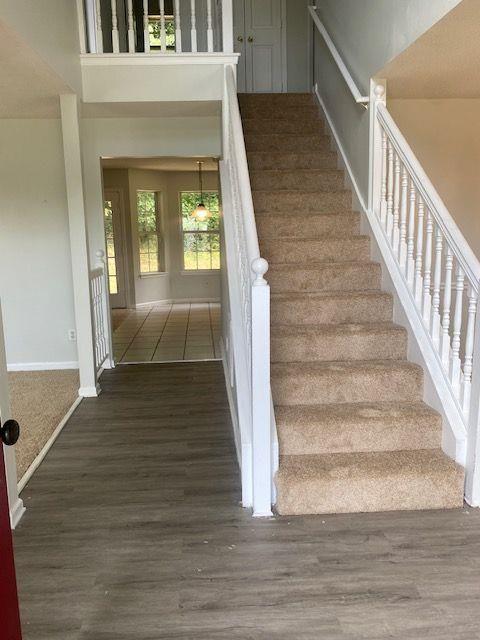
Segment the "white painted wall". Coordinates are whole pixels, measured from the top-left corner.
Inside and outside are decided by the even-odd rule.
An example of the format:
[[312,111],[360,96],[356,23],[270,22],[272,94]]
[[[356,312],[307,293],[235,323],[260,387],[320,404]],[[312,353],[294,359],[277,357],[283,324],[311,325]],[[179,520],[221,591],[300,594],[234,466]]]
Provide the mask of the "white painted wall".
[[221,152],[221,126],[220,119],[216,117],[186,118],[172,118],[91,118],[82,120],[82,136],[85,190],[88,215],[88,226],[90,254],[93,260],[98,249],[104,250],[103,203],[102,175],[100,158],[105,157],[150,157],[167,156],[172,157],[219,156]]
[[[318,13],[362,93],[368,95],[370,78],[374,76],[390,61],[457,4],[461,0],[401,0],[324,0],[318,4]],[[355,175],[362,194],[366,200],[368,189],[368,160],[369,114],[362,106],[355,104],[320,35],[315,33],[315,77],[321,96],[330,115]]]
[[[128,271],[133,282],[136,303],[140,304],[166,299],[181,300],[191,298],[216,299],[220,298],[220,276],[217,272],[207,273],[184,272],[179,193],[183,191],[198,191],[198,173],[186,171],[162,171],[131,169],[103,169],[103,179],[105,187],[119,190],[123,198],[123,208],[126,218],[125,227],[130,231],[127,239],[129,257],[128,264]],[[160,192],[162,226],[165,240],[165,273],[157,274],[140,275],[138,256],[138,236],[136,212],[136,190],[152,190]],[[207,171],[204,175],[204,189],[218,190],[218,175]],[[124,187],[127,181],[128,188]]]
[[79,54],[79,42],[77,12],[75,0],[0,0],[0,19],[4,21],[21,36],[60,77],[77,93],[81,93],[81,78]]
[[394,100],[388,102],[388,108],[459,227],[479,259],[480,257],[480,166],[480,99],[440,99],[431,100]]
[[71,363],[77,361],[76,344],[68,340],[67,331],[75,328],[73,300],[70,250],[61,125],[59,120],[23,120],[0,120],[0,204],[0,296],[3,304],[7,358],[8,364],[45,363]]

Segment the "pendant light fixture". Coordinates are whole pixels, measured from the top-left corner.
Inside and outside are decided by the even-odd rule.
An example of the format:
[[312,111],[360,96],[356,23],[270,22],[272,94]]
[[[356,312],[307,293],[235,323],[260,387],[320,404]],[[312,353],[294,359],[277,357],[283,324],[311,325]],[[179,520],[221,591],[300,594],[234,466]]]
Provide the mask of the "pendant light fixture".
[[203,222],[213,215],[205,205],[203,201],[203,188],[202,169],[203,161],[198,161],[199,182],[200,200],[196,207],[191,215],[199,222]]

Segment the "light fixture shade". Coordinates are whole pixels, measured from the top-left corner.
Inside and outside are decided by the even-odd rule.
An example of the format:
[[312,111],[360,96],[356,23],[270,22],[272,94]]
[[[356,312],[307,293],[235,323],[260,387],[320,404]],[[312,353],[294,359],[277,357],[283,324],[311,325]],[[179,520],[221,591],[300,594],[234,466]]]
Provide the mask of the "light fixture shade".
[[200,202],[192,213],[192,217],[194,217],[197,221],[202,222],[211,217],[213,215],[212,214],[209,209],[207,209],[203,202]]

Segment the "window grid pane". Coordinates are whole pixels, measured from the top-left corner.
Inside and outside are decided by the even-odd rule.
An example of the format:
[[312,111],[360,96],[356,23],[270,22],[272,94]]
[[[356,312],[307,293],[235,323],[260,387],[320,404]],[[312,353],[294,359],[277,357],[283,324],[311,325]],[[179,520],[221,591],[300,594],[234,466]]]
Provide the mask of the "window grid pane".
[[159,253],[161,248],[159,238],[159,226],[158,193],[151,191],[137,191],[137,211],[139,243],[140,273],[158,273],[161,269],[161,263]]
[[113,219],[113,205],[111,200],[104,200],[104,223],[106,240],[107,256],[107,270],[109,289],[109,293],[113,295],[118,293],[118,283],[115,252]]
[[220,270],[220,240],[219,231],[220,221],[218,192],[214,191],[203,192],[203,202],[213,215],[204,221],[198,221],[190,215],[200,201],[201,196],[200,192],[180,192],[181,207],[184,253],[184,270]]

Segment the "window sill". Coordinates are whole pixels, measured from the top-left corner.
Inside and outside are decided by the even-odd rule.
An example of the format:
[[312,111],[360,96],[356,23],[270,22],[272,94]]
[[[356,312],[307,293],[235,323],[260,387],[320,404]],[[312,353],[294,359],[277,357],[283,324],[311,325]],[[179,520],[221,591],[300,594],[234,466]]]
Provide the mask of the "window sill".
[[149,273],[141,273],[139,274],[139,278],[143,279],[144,278],[148,278],[162,276],[167,276],[168,274],[168,272],[151,272]]
[[221,269],[204,269],[200,270],[182,270],[179,274],[183,276],[196,275],[207,275],[220,274]]

